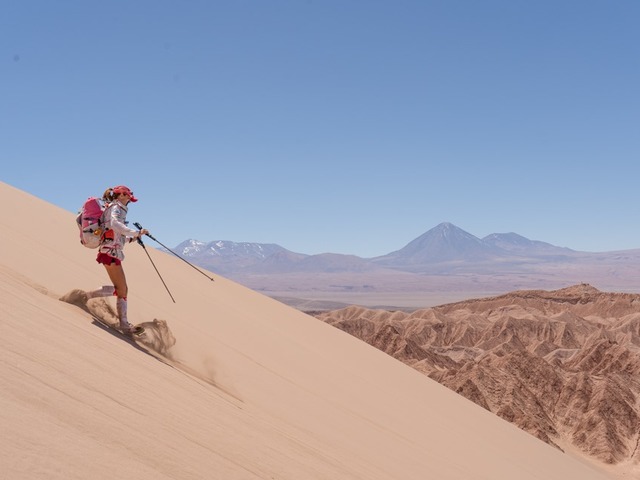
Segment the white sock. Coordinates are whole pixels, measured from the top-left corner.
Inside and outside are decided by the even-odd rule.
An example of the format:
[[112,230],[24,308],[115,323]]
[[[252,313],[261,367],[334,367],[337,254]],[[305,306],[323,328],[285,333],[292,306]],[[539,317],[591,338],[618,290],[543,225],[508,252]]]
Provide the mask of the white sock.
[[129,324],[127,317],[127,300],[123,298],[119,297],[117,298],[116,307],[117,313],[119,320],[121,326],[128,326]]

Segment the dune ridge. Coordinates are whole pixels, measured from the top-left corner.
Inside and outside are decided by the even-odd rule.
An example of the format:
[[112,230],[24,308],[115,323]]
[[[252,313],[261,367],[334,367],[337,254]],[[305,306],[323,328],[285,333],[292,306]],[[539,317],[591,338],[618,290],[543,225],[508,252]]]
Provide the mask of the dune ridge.
[[[92,312],[58,299],[74,290],[91,290],[105,283],[106,273],[94,260],[95,252],[80,246],[73,214],[4,184],[0,184],[0,220],[0,461],[3,475],[13,480],[32,479],[242,479],[342,479],[383,480],[436,478],[445,480],[478,479],[564,480],[571,478],[594,480],[613,478],[611,471],[595,468],[578,455],[565,455],[380,351],[312,317],[216,275],[215,282],[203,281],[178,259],[147,247],[177,301],[173,304],[141,249],[133,243],[126,248],[125,268],[129,285],[129,318],[136,323],[163,319],[176,342],[161,359],[97,323]],[[132,207],[129,218],[137,220]]]
[[637,470],[640,458],[640,295],[602,292],[585,283],[553,291],[535,290],[514,292],[494,297],[475,299],[407,313],[353,307],[317,314],[320,319],[367,342],[558,449],[578,449],[598,461],[621,466],[620,470]]

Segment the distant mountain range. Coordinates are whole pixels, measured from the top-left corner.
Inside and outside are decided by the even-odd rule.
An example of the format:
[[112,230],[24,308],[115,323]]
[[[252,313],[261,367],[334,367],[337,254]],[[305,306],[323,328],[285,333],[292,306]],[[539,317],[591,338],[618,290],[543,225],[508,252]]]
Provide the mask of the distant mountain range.
[[401,249],[379,257],[369,258],[333,253],[310,255],[292,252],[276,244],[244,243],[220,240],[205,242],[190,239],[179,244],[174,251],[196,264],[222,274],[268,274],[302,272],[312,273],[369,272],[381,269],[387,269],[419,273],[443,273],[465,270],[475,271],[490,264],[493,272],[496,266],[511,268],[524,263],[539,263],[565,261],[576,256],[579,252],[526,238],[515,233],[495,233],[481,239],[450,223],[441,223],[409,243]]
[[334,309],[346,303],[388,308],[392,306],[402,308],[432,306],[479,296],[493,295],[521,289],[556,289],[585,282],[605,291],[640,292],[640,249],[601,253],[581,252],[526,238],[515,233],[495,233],[480,239],[450,223],[441,223],[400,249],[378,257],[369,258],[333,253],[310,255],[293,252],[275,244],[241,243],[220,240],[208,242],[186,240],[173,250],[193,263],[303,310]]

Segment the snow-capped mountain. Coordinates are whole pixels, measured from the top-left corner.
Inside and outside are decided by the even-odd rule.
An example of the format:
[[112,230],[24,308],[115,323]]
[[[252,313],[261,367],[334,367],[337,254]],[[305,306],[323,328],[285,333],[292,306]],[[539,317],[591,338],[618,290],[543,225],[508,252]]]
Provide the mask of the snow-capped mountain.
[[204,242],[192,239],[188,239],[179,245],[173,250],[182,255],[192,257],[207,256],[230,257],[228,256],[245,257],[252,257],[260,259],[264,259],[277,252],[285,251],[286,249],[275,244],[268,244],[241,242],[236,242],[220,240],[208,242]]
[[206,242],[190,239],[179,244],[173,251],[200,266],[222,273],[230,273],[236,271],[257,268],[269,258],[279,254],[293,253],[278,245],[244,242],[236,242],[221,240]]

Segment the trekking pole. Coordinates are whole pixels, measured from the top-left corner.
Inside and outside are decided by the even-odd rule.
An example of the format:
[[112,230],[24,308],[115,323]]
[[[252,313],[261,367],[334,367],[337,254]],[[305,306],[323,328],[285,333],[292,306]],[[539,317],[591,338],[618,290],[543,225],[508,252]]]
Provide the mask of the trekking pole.
[[[152,239],[171,253],[176,256],[203,275],[212,281],[216,281],[211,277],[179,255],[159,241],[149,233],[144,234]],[[134,224],[140,231],[143,227],[138,222],[134,222]]]
[[152,264],[154,268],[162,282],[169,295],[174,303],[176,303],[175,299],[174,298],[161,275],[152,259],[140,237],[139,237],[135,240],[141,245]]

